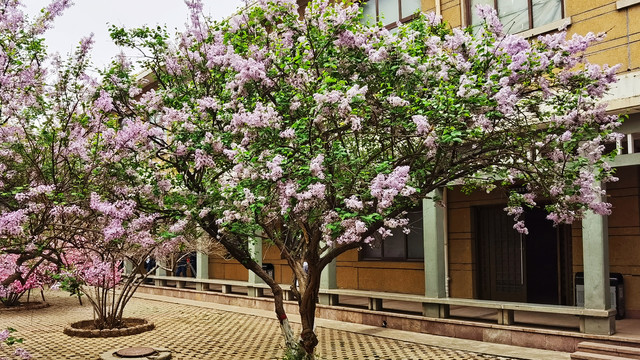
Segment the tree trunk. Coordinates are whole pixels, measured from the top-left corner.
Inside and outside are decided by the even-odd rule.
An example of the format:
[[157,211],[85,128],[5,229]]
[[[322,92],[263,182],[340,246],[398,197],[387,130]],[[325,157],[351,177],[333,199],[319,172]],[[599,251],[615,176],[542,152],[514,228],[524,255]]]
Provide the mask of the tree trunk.
[[299,347],[297,342],[296,342],[294,334],[284,309],[283,294],[282,290],[278,285],[277,289],[272,287],[274,298],[274,302],[276,315],[279,322],[285,340],[285,344],[288,351],[293,354],[297,354],[299,351]]
[[319,276],[309,276],[306,288],[301,293],[301,298],[299,304],[299,311],[301,318],[302,329],[301,334],[300,345],[305,352],[305,359],[313,359],[315,348],[318,343],[318,339],[314,331],[316,305],[316,301],[318,296],[319,282]]

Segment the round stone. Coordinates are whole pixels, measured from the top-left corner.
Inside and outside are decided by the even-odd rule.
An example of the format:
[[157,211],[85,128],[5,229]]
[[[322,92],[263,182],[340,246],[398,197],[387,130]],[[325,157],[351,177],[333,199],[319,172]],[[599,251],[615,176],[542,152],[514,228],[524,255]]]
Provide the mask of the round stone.
[[157,351],[150,347],[131,347],[116,351],[116,355],[120,357],[127,358],[143,357],[152,355]]

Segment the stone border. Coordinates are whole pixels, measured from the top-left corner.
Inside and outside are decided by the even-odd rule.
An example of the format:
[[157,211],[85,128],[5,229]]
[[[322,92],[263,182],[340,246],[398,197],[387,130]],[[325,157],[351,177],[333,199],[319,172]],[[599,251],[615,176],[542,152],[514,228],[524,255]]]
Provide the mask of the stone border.
[[95,330],[82,329],[80,328],[92,324],[94,320],[86,320],[73,323],[63,329],[63,333],[70,336],[89,338],[99,338],[114,337],[134,335],[155,329],[154,323],[145,319],[135,318],[123,318],[123,321],[129,326],[126,328],[113,329]]
[[[164,348],[154,348],[155,352],[154,354],[147,356],[129,358],[132,359],[138,359],[159,360],[168,360],[172,358],[171,350]],[[125,359],[124,357],[120,357],[115,354],[118,349],[114,349],[106,352],[100,355],[100,360],[112,360]]]
[[46,308],[50,306],[50,304],[46,302],[30,302],[28,303],[22,304],[14,306],[7,307],[5,306],[0,306],[0,311],[21,311],[34,310]]

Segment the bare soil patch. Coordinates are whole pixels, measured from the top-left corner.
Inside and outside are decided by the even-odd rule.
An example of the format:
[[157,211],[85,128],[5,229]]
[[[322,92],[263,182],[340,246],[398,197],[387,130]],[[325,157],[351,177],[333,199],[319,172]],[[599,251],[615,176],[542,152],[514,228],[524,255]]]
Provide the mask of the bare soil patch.
[[0,304],[0,311],[20,311],[33,310],[45,308],[50,306],[50,304],[46,302],[27,302],[25,303],[21,302],[16,305],[10,306],[6,306],[2,304]]

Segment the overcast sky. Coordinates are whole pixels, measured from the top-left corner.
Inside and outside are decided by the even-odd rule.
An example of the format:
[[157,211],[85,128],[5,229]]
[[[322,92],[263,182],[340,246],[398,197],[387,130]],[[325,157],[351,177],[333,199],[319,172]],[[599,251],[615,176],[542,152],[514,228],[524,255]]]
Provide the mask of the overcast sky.
[[[161,24],[166,25],[171,34],[175,33],[175,29],[183,30],[188,17],[188,10],[183,0],[74,0],[75,4],[56,20],[53,28],[47,33],[46,40],[50,51],[64,54],[73,52],[80,39],[94,32],[95,43],[92,56],[95,67],[104,67],[119,50],[111,41],[108,34],[108,28],[110,24],[131,28],[143,25],[152,25]],[[202,0],[205,5],[204,11],[209,14],[215,19],[220,19],[231,15],[237,8],[243,4],[243,0]],[[33,15],[48,4],[51,0],[24,0],[28,13]]]

